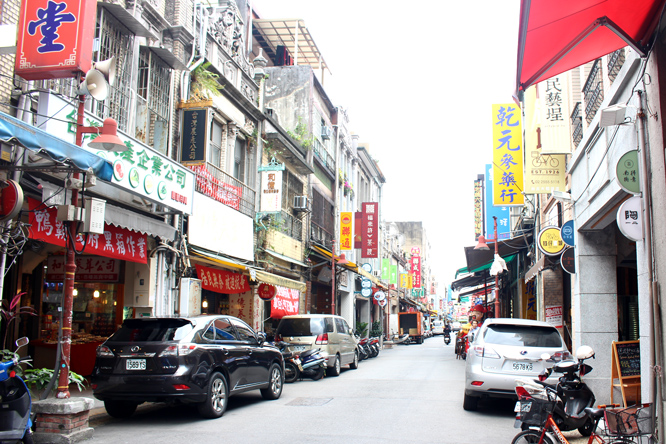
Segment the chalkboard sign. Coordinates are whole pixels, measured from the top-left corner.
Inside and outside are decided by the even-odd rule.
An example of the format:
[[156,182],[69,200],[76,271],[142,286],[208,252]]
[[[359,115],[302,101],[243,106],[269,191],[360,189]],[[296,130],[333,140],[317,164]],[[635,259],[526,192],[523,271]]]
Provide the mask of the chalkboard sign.
[[635,376],[640,376],[640,349],[638,341],[629,341],[625,342],[618,342],[614,344],[616,348],[621,378]]

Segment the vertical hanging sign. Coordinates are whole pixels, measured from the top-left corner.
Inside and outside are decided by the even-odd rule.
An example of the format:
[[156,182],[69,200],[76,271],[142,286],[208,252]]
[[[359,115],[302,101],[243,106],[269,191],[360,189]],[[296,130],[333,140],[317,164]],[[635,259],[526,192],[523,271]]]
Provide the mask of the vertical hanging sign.
[[521,115],[520,108],[514,104],[492,104],[493,142],[493,205],[500,206],[524,206],[523,185],[523,155],[522,144]]
[[280,213],[282,206],[282,184],[283,172],[286,164],[277,162],[273,156],[267,165],[261,165],[258,169],[261,175],[260,213]]
[[413,278],[413,283],[412,288],[421,288],[421,265],[420,248],[414,247],[411,251],[410,266],[411,264],[411,274]]
[[352,220],[353,212],[341,212],[340,217],[340,250],[348,251],[352,249]]
[[93,37],[95,33],[97,2],[92,0],[22,0],[19,21],[15,65],[15,73],[25,79],[34,80],[74,77],[79,73],[91,70],[93,47]]
[[478,240],[479,236],[483,235],[482,229],[483,231],[483,213],[482,215],[483,207],[482,191],[483,185],[483,180],[484,179],[480,178],[474,181],[474,223],[475,239]]
[[363,224],[363,234],[361,258],[378,258],[378,253],[377,243],[378,241],[378,227],[379,221],[378,202],[362,202]]

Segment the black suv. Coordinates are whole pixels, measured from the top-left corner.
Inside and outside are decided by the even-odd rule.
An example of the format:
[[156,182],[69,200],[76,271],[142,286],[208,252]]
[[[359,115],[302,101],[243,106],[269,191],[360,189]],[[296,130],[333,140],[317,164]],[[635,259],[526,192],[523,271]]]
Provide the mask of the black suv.
[[201,416],[208,418],[216,418],[223,415],[230,395],[257,389],[265,399],[277,399],[281,396],[284,379],[284,360],[278,349],[265,342],[266,336],[262,333],[257,333],[241,319],[224,315],[209,315],[189,318],[141,318],[125,320],[121,328],[97,349],[97,357],[92,379],[93,394],[97,399],[102,400],[109,415],[120,418],[131,416],[142,402],[196,403]]

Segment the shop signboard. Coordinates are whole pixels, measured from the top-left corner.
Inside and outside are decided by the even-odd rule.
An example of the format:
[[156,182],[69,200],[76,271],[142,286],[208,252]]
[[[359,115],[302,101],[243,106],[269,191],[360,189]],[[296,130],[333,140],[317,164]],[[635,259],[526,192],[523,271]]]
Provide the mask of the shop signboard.
[[420,248],[415,247],[411,249],[411,256],[410,261],[411,269],[411,273],[413,277],[413,288],[421,288],[421,265]]
[[225,294],[234,294],[246,292],[250,290],[249,282],[247,276],[229,271],[221,269],[203,266],[198,264],[194,264],[197,272],[197,277],[201,280],[203,289]]
[[560,262],[563,269],[570,274],[575,274],[575,252],[574,248],[569,248],[563,252],[560,259]]
[[537,107],[537,117],[540,129],[539,144],[543,154],[571,154],[571,127],[569,118],[571,114],[569,100],[570,88],[567,73],[539,82],[535,87],[538,91],[538,98],[540,102]]
[[502,206],[524,206],[523,183],[523,154],[521,120],[521,109],[514,103],[507,104],[492,104],[492,135],[493,157],[493,205]]
[[[75,257],[76,269],[76,275],[75,280],[78,282],[119,282],[120,278],[120,261],[112,258],[98,256],[78,255]],[[48,257],[45,280],[51,282],[63,281],[65,272],[65,255],[54,255]]]
[[36,80],[73,77],[78,73],[85,73],[91,68],[96,19],[96,2],[76,0],[61,0],[57,2],[48,0],[23,0],[21,3],[17,40],[15,66],[15,73],[27,80]]
[[282,206],[282,179],[283,171],[270,170],[261,171],[261,193],[260,212],[265,213],[280,213]]
[[631,150],[623,155],[618,161],[616,167],[616,178],[620,187],[629,193],[634,194],[640,193],[640,188],[638,154],[638,150]]
[[378,258],[378,245],[379,223],[379,210],[377,202],[362,202],[363,224],[361,258]]
[[563,319],[562,316],[563,309],[561,305],[556,306],[546,306],[545,311],[545,321],[553,326],[557,328],[561,328]]
[[341,251],[350,251],[352,248],[352,240],[353,212],[340,212],[340,242],[339,246]]
[[643,240],[644,236],[643,228],[642,205],[641,197],[637,196],[633,196],[625,201],[620,207],[617,214],[617,223],[620,230],[628,239],[638,242]]
[[390,270],[390,259],[388,258],[382,258],[381,265],[381,279],[387,281],[389,280]]
[[287,315],[294,315],[299,314],[299,305],[300,293],[297,289],[292,289],[280,286],[276,286],[276,295],[271,302],[271,318],[280,319]]
[[[104,234],[78,234],[75,241],[77,250],[90,254],[146,264],[147,260],[147,235],[111,225],[104,224]],[[30,211],[29,220],[31,227],[29,231],[29,238],[39,240],[62,247],[66,247],[66,232],[64,223],[57,219],[57,209],[46,207],[41,202],[28,197],[28,202]]]
[[208,108],[202,108],[200,109],[184,109],[182,115],[183,123],[181,143],[181,162],[185,164],[202,164],[206,162],[206,147],[208,139],[207,129],[208,129]]
[[497,217],[497,238],[501,240],[510,238],[509,222],[510,218],[510,211],[508,206],[496,206],[492,204],[493,200],[493,169],[491,164],[485,164],[485,203],[485,237],[494,237],[494,221],[493,217]]
[[[94,134],[84,134],[82,148],[109,161],[113,166],[112,184],[128,192],[187,215],[191,215],[195,188],[195,175],[193,171],[174,161],[148,146],[124,134],[119,129],[118,136],[128,148],[122,152],[112,152],[91,148],[87,145],[98,135]],[[52,94],[40,93],[37,126],[52,134],[58,135],[61,139],[74,144],[76,137],[77,111],[73,105]],[[91,127],[102,127],[102,120],[91,114],[85,114],[84,125]]]
[[397,265],[391,265],[390,268],[390,278],[389,282],[394,285],[398,283],[397,282],[398,270]]
[[575,246],[574,237],[575,232],[574,228],[574,224],[573,220],[568,220],[561,228],[561,235],[562,239],[567,245],[572,247]]
[[559,227],[551,226],[547,226],[540,231],[537,240],[539,249],[545,254],[550,256],[559,255],[565,247],[564,241],[562,239]]

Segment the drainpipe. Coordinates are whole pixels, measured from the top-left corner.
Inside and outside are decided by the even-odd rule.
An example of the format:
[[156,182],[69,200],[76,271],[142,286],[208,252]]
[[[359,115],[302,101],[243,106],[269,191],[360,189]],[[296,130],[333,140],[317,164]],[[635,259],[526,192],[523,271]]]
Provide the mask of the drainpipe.
[[663,400],[661,373],[663,366],[661,327],[658,284],[654,276],[653,264],[652,231],[652,210],[650,180],[648,176],[647,151],[646,135],[647,131],[647,123],[644,108],[644,91],[638,90],[639,102],[639,109],[637,114],[638,146],[641,158],[640,170],[643,200],[643,208],[645,224],[645,244],[649,285],[649,297],[652,303],[651,313],[653,328],[653,353],[650,357],[650,367],[655,370],[652,376],[652,386],[650,390],[650,399],[656,407],[659,423],[657,429],[663,431],[664,422],[661,414],[662,406],[660,400]]

